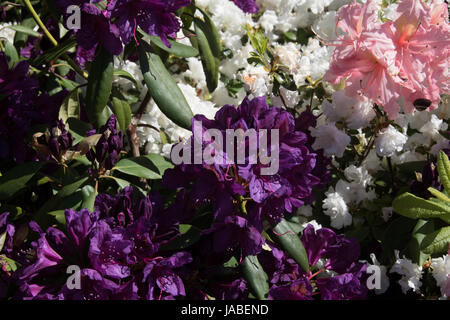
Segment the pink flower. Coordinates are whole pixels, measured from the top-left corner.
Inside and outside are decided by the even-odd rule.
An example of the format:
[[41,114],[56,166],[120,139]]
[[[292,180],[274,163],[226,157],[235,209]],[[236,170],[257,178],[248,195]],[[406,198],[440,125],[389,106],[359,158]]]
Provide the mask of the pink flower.
[[346,85],[346,94],[350,96],[363,95],[369,98],[382,107],[390,119],[396,118],[400,108],[399,103],[403,97],[403,111],[410,113],[415,112],[414,103],[417,99],[426,99],[430,101],[430,110],[436,108],[440,100],[440,94],[449,92],[449,77],[448,70],[450,39],[447,8],[435,0],[429,5],[420,0],[403,0],[399,2],[394,20],[383,23],[378,21],[378,10],[374,1],[368,0],[364,6],[355,2],[341,8],[338,12],[336,20],[337,33],[343,33],[338,38],[332,57],[329,70],[324,77],[325,81],[335,84],[345,81]]
[[417,99],[427,99],[431,101],[430,110],[436,109],[440,100],[440,89],[448,88],[448,81],[445,80],[445,72],[448,72],[448,61],[450,40],[448,28],[443,27],[447,24],[439,19],[443,16],[441,11],[442,7],[439,5],[433,18],[431,8],[416,4],[420,9],[413,10],[414,15],[410,13],[412,9],[404,6],[404,2],[411,2],[409,1],[402,1],[397,10],[397,14],[398,18],[392,23],[388,23],[392,29],[395,44],[397,48],[396,64],[400,71],[401,77],[409,81],[402,92],[405,98],[404,111],[410,113],[414,111],[414,101]]

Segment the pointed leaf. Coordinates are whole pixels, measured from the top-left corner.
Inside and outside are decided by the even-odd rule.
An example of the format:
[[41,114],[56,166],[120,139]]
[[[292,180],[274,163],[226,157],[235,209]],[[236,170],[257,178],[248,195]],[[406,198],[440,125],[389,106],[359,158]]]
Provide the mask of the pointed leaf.
[[445,202],[438,201],[426,200],[409,193],[405,193],[394,199],[393,203],[393,207],[396,212],[404,216],[414,219],[440,218],[445,221],[449,219],[450,213],[450,206],[446,205]]
[[263,269],[257,257],[258,256],[246,256],[241,265],[243,275],[246,280],[249,284],[256,298],[260,300],[267,300],[269,289],[268,277],[266,273]]
[[130,105],[126,102],[121,100],[114,97],[112,103],[112,109],[114,113],[116,116],[119,126],[120,130],[126,131],[131,121],[132,112],[131,111]]
[[105,49],[103,47],[100,52],[91,65],[86,93],[86,101],[87,115],[91,122],[95,122],[99,126],[104,125],[108,118],[107,112],[105,110],[111,93],[113,80],[114,66],[114,56]]
[[191,125],[191,119],[193,115],[192,111],[184,96],[171,75],[167,70],[159,56],[150,52],[145,52],[142,44],[139,49],[140,63],[145,82],[152,97],[162,112],[176,124],[184,128],[189,129]]
[[119,161],[112,170],[117,170],[123,173],[135,176],[146,179],[161,179],[161,175],[154,171],[154,166],[150,160],[144,156],[140,157],[132,158],[126,158]]
[[421,250],[426,253],[431,255],[432,254],[438,254],[443,253],[449,250],[450,238],[450,225],[434,232],[426,236],[423,240],[421,244]]
[[301,267],[306,271],[310,270],[309,269],[308,257],[305,249],[300,239],[297,235],[292,229],[289,223],[283,218],[273,229],[276,237],[282,246]]
[[13,168],[0,177],[0,200],[4,200],[9,198],[13,196],[17,192],[26,187],[27,182],[36,174],[43,165],[43,162],[29,162],[17,166]]
[[442,183],[447,194],[450,194],[450,162],[448,157],[441,149],[438,156],[437,167],[440,179]]
[[215,56],[208,40],[205,34],[207,28],[204,22],[196,17],[194,24],[201,58],[204,71],[206,78],[207,85],[209,92],[213,92],[217,88],[219,75],[219,62],[218,56]]

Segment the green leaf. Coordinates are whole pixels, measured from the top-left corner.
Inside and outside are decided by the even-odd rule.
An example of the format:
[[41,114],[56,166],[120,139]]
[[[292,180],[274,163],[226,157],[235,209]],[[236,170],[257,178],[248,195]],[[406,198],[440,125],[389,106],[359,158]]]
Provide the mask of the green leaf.
[[450,198],[449,198],[443,193],[438,190],[431,187],[430,186],[427,190],[438,199],[445,202],[449,202],[450,204]]
[[5,49],[5,54],[9,63],[9,67],[12,68],[19,60],[19,55],[14,45],[7,41],[2,41],[3,45]]
[[450,163],[449,159],[445,153],[441,150],[438,156],[437,167],[440,179],[442,183],[447,194],[450,194]]
[[183,94],[177,85],[175,81],[164,65],[160,57],[152,52],[146,53],[142,44],[139,49],[140,63],[145,82],[152,97],[162,112],[176,124],[184,128],[189,129],[191,125],[191,119],[193,115],[192,111]]
[[92,126],[88,123],[82,121],[78,119],[69,117],[67,120],[67,124],[69,128],[70,133],[74,136],[74,141],[73,145],[77,144],[85,138],[87,132],[92,129]]
[[132,75],[128,72],[124,70],[114,70],[114,71],[113,75],[116,77],[121,77],[126,79],[132,82],[137,90],[138,88],[138,84],[137,82]]
[[396,212],[404,216],[414,219],[440,218],[447,222],[450,217],[450,207],[443,202],[439,202],[430,200],[426,200],[409,193],[405,193],[394,199],[393,203],[393,207]]
[[87,114],[90,121],[97,123],[98,126],[104,125],[108,119],[106,108],[112,89],[114,68],[114,56],[105,49],[103,47],[100,52],[91,65],[88,82],[86,93],[86,102]]
[[132,112],[131,111],[130,105],[126,102],[114,97],[112,101],[112,109],[114,113],[116,116],[119,126],[119,128],[125,132],[127,129],[131,121]]
[[427,220],[419,219],[416,225],[413,230],[412,237],[408,245],[408,249],[409,255],[416,264],[422,265],[426,260],[429,257],[419,249],[422,242],[426,235],[432,233],[435,229],[433,220]]
[[172,40],[168,40],[171,46],[170,48],[165,45],[161,40],[160,37],[154,36],[150,36],[141,30],[139,31],[146,36],[151,42],[153,44],[159,48],[165,51],[178,57],[186,58],[193,57],[197,56],[200,52],[195,48],[191,46],[188,46]]
[[25,188],[28,182],[39,170],[43,166],[43,162],[29,162],[17,166],[10,170],[0,177],[0,200],[4,200],[9,198],[22,189]]
[[199,8],[196,8],[202,13],[204,21],[204,27],[203,31],[205,35],[208,40],[208,42],[213,54],[218,59],[222,51],[222,48],[220,42],[220,38],[218,30],[210,16],[203,9]]
[[171,242],[161,247],[161,250],[177,250],[184,249],[191,246],[199,240],[201,235],[201,230],[194,226],[186,224],[181,224],[177,227],[179,227],[180,235],[172,240]]
[[80,104],[78,88],[70,92],[70,93],[64,100],[60,108],[59,113],[59,119],[61,119],[66,123],[69,118],[74,118],[79,119],[80,117]]
[[53,216],[57,222],[64,226],[66,223],[65,214],[65,210],[56,210],[48,213],[48,215]]
[[70,195],[74,193],[87,181],[88,181],[89,177],[84,177],[72,183],[71,183],[64,186],[60,189],[56,197],[63,198]]
[[12,26],[8,26],[8,28],[9,28],[16,31],[16,32],[23,33],[27,35],[36,37],[40,37],[41,35],[39,32],[35,31],[32,29],[23,25],[14,25]]
[[444,227],[426,236],[423,240],[421,244],[421,250],[425,253],[430,254],[438,254],[443,253],[449,250],[450,238],[450,226]]
[[72,48],[75,47],[76,43],[77,43],[75,37],[72,37],[54,47],[53,47],[37,57],[33,62],[33,65],[39,65],[47,64],[52,61],[55,60]]
[[218,84],[219,72],[219,60],[218,55],[215,56],[208,40],[205,34],[207,29],[206,25],[201,19],[196,18],[194,26],[195,26],[195,31],[197,38],[200,54],[201,59],[204,71],[209,92],[213,92],[217,88]]
[[274,232],[281,245],[291,256],[305,271],[309,271],[309,266],[308,257],[305,249],[300,239],[297,235],[292,229],[288,222],[283,218],[273,229]]
[[165,170],[173,168],[174,166],[171,162],[167,161],[162,155],[158,154],[149,154],[144,156],[149,159],[155,166],[158,170],[160,175],[162,176],[164,174]]
[[119,161],[112,170],[117,170],[123,173],[139,177],[139,178],[152,179],[162,179],[161,175],[154,171],[154,166],[150,160],[144,156],[139,157],[131,158],[126,158]]
[[95,188],[90,185],[85,185],[81,190],[82,197],[83,201],[82,200],[81,208],[85,208],[92,212],[94,211],[94,207],[95,201],[97,195],[95,192]]
[[247,256],[243,261],[241,266],[244,277],[248,283],[249,283],[255,297],[260,300],[267,300],[269,288],[268,277],[261,265],[257,257],[258,256]]

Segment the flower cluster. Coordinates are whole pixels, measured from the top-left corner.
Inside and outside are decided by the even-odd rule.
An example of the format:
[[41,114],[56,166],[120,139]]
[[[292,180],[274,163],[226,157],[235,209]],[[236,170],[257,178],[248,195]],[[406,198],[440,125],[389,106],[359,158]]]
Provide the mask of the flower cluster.
[[368,293],[368,289],[365,282],[366,278],[365,271],[368,263],[359,262],[360,248],[356,239],[347,238],[343,235],[337,235],[331,229],[316,227],[309,223],[304,230],[301,240],[306,250],[311,268],[308,273],[300,270],[294,261],[286,256],[279,248],[272,246],[270,252],[265,251],[261,258],[263,267],[269,272],[271,287],[269,293],[271,299],[280,300],[312,300],[314,295],[319,294],[323,300],[344,300],[365,299]]
[[[184,284],[176,272],[192,260],[189,253],[180,251],[172,255],[166,255],[160,251],[160,247],[176,237],[176,233],[170,234],[170,227],[164,227],[164,223],[159,224],[160,218],[165,216],[160,212],[161,204],[149,196],[139,198],[130,187],[113,197],[102,193],[97,199],[94,213],[84,209],[78,212],[70,209],[65,211],[66,233],[52,227],[43,232],[35,223],[31,224],[32,228],[39,233],[39,239],[32,244],[34,256],[27,265],[23,265],[18,272],[18,282],[20,286],[20,297],[27,299],[87,299],[94,300],[117,299],[172,299],[177,296],[185,295]],[[73,288],[71,282],[58,280],[58,274],[64,274],[71,265],[79,266],[80,287]]]
[[91,161],[95,168],[101,171],[112,169],[114,165],[118,160],[119,154],[123,146],[123,131],[117,131],[117,120],[115,115],[112,115],[104,126],[101,127],[99,133],[94,129],[87,133],[87,137],[92,137],[92,141],[94,145],[94,148],[90,148],[86,155],[89,160]]
[[449,93],[448,71],[449,37],[448,11],[446,5],[437,1],[427,4],[422,1],[402,1],[395,9],[392,20],[388,20],[382,23],[378,22],[378,9],[375,1],[367,1],[364,5],[355,2],[341,8],[336,15],[336,24],[338,36],[329,70],[323,79],[337,85],[342,81],[347,85],[345,91],[348,96],[353,97],[364,95],[383,108],[391,119],[396,118],[399,110],[399,100],[403,96],[402,108],[407,113],[412,113],[416,108],[433,110],[437,107],[440,100],[440,94]]
[[[249,197],[251,201],[247,205],[249,212],[248,218],[254,226],[260,229],[264,218],[268,218],[272,223],[278,222],[283,216],[285,211],[292,213],[294,209],[312,201],[312,187],[322,183],[317,174],[327,169],[316,164],[322,164],[317,159],[317,155],[308,149],[308,134],[296,128],[296,124],[291,114],[277,107],[269,107],[263,97],[251,100],[246,98],[238,108],[229,105],[225,106],[216,113],[215,120],[209,120],[201,115],[195,116],[193,120],[202,123],[201,132],[194,132],[189,144],[193,145],[199,138],[203,141],[201,151],[214,149],[216,160],[231,160],[231,165],[229,161],[217,161],[211,164],[203,160],[202,164],[183,164],[167,172],[164,178],[165,184],[173,188],[186,188],[193,181],[195,181],[189,196],[192,203],[213,202],[215,219],[222,221],[236,214],[234,206],[238,199]],[[241,130],[242,137],[252,129],[257,131],[277,129],[279,133],[279,164],[278,173],[271,175],[264,175],[263,169],[270,166],[256,159],[251,159],[256,156],[250,153],[246,154],[243,162],[238,161],[239,151],[249,145],[244,136],[244,142],[238,145],[236,151],[215,149],[214,139],[207,134],[207,129],[218,129],[225,142],[227,135],[227,130]],[[275,144],[266,146],[268,150],[275,154]],[[262,147],[261,141],[258,141],[258,148]],[[239,220],[231,219],[236,223],[240,224]]]

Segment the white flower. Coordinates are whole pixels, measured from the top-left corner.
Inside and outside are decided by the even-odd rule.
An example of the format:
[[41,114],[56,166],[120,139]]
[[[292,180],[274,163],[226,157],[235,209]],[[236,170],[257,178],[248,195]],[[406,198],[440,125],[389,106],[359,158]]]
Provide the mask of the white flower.
[[387,267],[380,264],[376,257],[374,253],[370,254],[370,255],[373,265],[378,267],[380,271],[380,288],[375,288],[375,290],[374,290],[377,295],[385,293],[389,287],[390,283],[389,278],[387,275]]
[[431,260],[431,265],[433,269],[432,274],[441,290],[442,298],[446,298],[450,297],[450,258],[448,254],[445,256]]
[[356,167],[355,165],[351,165],[345,169],[344,172],[346,178],[352,182],[354,182],[360,184],[365,187],[371,184],[372,184],[372,177],[364,167]]
[[397,130],[391,125],[390,125],[380,133],[378,135],[376,139],[376,151],[378,155],[382,157],[385,156],[389,157],[393,156],[395,152],[399,152],[402,151],[403,147],[407,140],[407,136],[401,133]]
[[439,130],[445,131],[448,127],[449,126],[445,123],[434,114],[432,114],[431,117],[430,121],[423,125],[419,130],[421,132],[426,136],[434,140],[436,140],[440,135]]
[[336,191],[342,196],[346,203],[358,204],[363,201],[367,199],[368,200],[372,200],[376,198],[376,194],[375,194],[373,189],[366,190],[366,187],[362,184],[354,182],[349,183],[343,180],[339,180],[336,185]]
[[316,128],[310,128],[311,136],[316,138],[314,143],[312,146],[314,150],[324,149],[324,155],[329,156],[334,155],[338,157],[342,157],[345,149],[351,140],[349,136],[345,133],[337,128],[333,122],[328,124],[320,125]]
[[323,201],[322,207],[324,210],[324,214],[330,216],[331,221],[331,225],[333,228],[340,229],[344,227],[348,226],[352,224],[352,216],[349,212],[346,204],[342,195],[334,191],[332,187],[326,193],[326,197]]
[[325,99],[322,105],[322,109],[327,118],[332,122],[342,121],[345,122],[350,129],[359,129],[367,126],[375,116],[371,101],[367,98],[362,96],[353,98],[346,95],[344,91],[338,91],[332,94],[332,103]]
[[403,276],[399,281],[403,293],[406,294],[411,288],[414,292],[418,293],[420,292],[422,272],[422,267],[414,263],[410,260],[405,258],[401,259],[399,257],[399,251],[395,250],[396,261],[390,270],[390,273],[397,273]]

